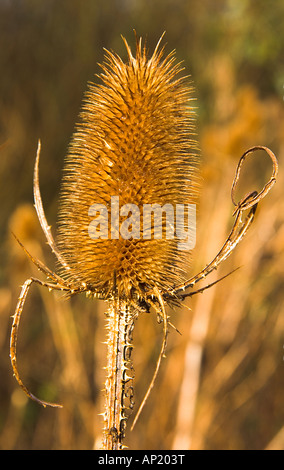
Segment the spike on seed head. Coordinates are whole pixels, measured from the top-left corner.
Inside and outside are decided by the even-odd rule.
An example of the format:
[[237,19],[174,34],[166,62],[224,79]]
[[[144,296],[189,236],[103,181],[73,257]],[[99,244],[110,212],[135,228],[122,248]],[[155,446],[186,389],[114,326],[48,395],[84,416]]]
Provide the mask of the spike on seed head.
[[[195,204],[198,191],[196,145],[194,138],[194,112],[190,102],[193,89],[180,74],[181,68],[175,61],[173,52],[165,57],[159,42],[152,56],[148,58],[146,48],[139,39],[136,43],[136,56],[132,55],[128,42],[123,38],[128,54],[128,60],[125,64],[119,56],[107,51],[102,65],[101,84],[89,84],[79,122],[71,142],[65,165],[59,215],[59,246],[66,262],[71,268],[67,275],[74,282],[86,283],[92,292],[98,292],[107,298],[116,291],[120,297],[128,300],[135,295],[143,295],[146,290],[158,286],[162,291],[181,281],[189,259],[188,252],[177,250],[177,239],[152,239],[143,238],[143,204]],[[139,216],[128,228],[134,236],[127,239],[118,231],[112,233],[110,224],[113,196],[119,197],[119,207],[134,203],[139,209]],[[88,228],[96,213],[89,215],[89,209],[94,204],[101,204],[107,208],[107,222],[101,223],[100,230],[104,230],[104,238],[91,239]],[[130,214],[121,215],[121,221],[125,221]]]

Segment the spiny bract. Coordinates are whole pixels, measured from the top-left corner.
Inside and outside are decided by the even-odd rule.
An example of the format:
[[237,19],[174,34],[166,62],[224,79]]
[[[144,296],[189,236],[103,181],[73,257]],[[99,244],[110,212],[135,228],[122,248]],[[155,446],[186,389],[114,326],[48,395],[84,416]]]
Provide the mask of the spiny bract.
[[[107,51],[100,76],[101,84],[89,84],[78,125],[72,139],[64,170],[59,218],[59,247],[70,268],[67,278],[74,283],[86,283],[91,291],[107,299],[115,290],[121,299],[130,299],[156,287],[163,292],[182,280],[188,266],[189,252],[178,250],[176,237],[172,239],[147,239],[143,238],[143,204],[195,204],[197,193],[197,170],[196,143],[194,139],[194,109],[191,103],[192,88],[184,77],[180,77],[181,66],[175,62],[174,52],[165,57],[159,42],[152,56],[148,58],[146,48],[139,39],[134,57],[125,39],[128,58],[127,64],[117,55]],[[138,227],[128,226],[136,235],[127,239],[119,234],[117,239],[111,238],[110,224],[106,227],[107,238],[90,238],[89,227],[96,214],[88,215],[92,204],[103,204],[107,209],[110,222],[111,196],[119,196],[119,207],[128,203],[137,205],[140,212]],[[119,221],[126,220],[126,213]],[[137,229],[141,236],[137,237]]]

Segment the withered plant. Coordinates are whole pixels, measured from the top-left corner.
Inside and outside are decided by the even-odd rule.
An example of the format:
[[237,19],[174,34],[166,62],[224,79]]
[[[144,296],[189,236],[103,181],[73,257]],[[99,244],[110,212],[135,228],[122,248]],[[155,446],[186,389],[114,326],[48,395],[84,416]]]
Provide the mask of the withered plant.
[[[122,450],[127,419],[134,405],[133,368],[131,355],[134,324],[140,313],[152,310],[163,327],[163,338],[153,377],[135,418],[134,425],[153,386],[166,346],[168,329],[173,326],[166,311],[166,306],[179,306],[185,298],[201,292],[211,285],[190,291],[198,281],[204,278],[220,265],[232,252],[246,233],[253,220],[258,203],[275,183],[278,166],[274,154],[267,147],[257,146],[246,151],[239,162],[232,188],[232,199],[235,206],[234,221],[230,234],[215,258],[199,273],[187,279],[190,258],[187,250],[178,250],[178,237],[155,239],[152,226],[150,239],[142,238],[143,216],[139,228],[140,238],[132,236],[135,228],[129,224],[129,238],[122,237],[118,226],[115,236],[108,231],[108,237],[91,238],[88,229],[91,220],[89,210],[93,203],[102,204],[110,209],[112,196],[119,196],[121,205],[134,204],[141,210],[144,204],[196,204],[199,190],[199,160],[194,125],[193,89],[187,78],[180,75],[181,65],[176,63],[173,51],[165,57],[159,40],[152,56],[148,58],[146,48],[140,39],[136,41],[135,57],[124,38],[129,60],[125,64],[118,55],[107,51],[100,76],[102,84],[90,84],[85,99],[77,128],[74,134],[65,164],[60,203],[58,240],[56,244],[45,217],[39,187],[39,169],[40,141],[38,147],[34,172],[34,203],[41,226],[50,247],[57,259],[59,267],[58,275],[29,253],[18,239],[19,243],[36,266],[46,277],[46,282],[31,276],[23,285],[14,316],[11,334],[10,354],[14,374],[19,384],[29,397],[44,406],[60,407],[61,405],[46,402],[34,396],[23,383],[17,370],[16,347],[20,318],[29,289],[34,282],[51,290],[63,291],[68,298],[81,292],[92,298],[104,299],[109,305],[106,312],[107,334],[107,362],[106,369],[103,449]],[[235,202],[235,192],[242,165],[248,155],[257,150],[265,150],[273,162],[273,174],[261,192],[253,191],[239,201]],[[165,229],[164,218],[161,229]]]

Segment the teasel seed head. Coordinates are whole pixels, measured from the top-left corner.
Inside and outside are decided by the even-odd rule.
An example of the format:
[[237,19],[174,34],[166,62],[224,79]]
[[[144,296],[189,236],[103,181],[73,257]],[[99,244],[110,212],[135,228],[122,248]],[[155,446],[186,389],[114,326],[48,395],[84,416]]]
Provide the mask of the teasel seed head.
[[[176,63],[174,53],[165,56],[159,42],[152,56],[148,57],[147,51],[141,40],[137,40],[135,57],[124,39],[128,55],[126,64],[117,54],[107,51],[102,65],[101,84],[89,84],[77,127],[73,136],[65,164],[60,205],[58,245],[70,269],[66,275],[66,270],[61,274],[73,282],[86,283],[90,291],[107,299],[115,294],[126,301],[143,296],[156,285],[162,292],[182,281],[188,268],[189,252],[177,249],[178,240],[176,236],[172,239],[154,239],[153,230],[151,239],[143,239],[143,204],[173,204],[196,204],[198,192],[198,162],[192,99],[193,88],[188,79],[181,76],[182,67]],[[112,196],[119,197],[119,207],[128,204],[135,204],[139,209],[140,219],[128,227],[137,236],[126,239],[117,232],[114,239],[110,229]],[[108,237],[95,239],[90,237],[89,226],[94,217],[89,216],[89,209],[94,204],[103,204],[108,210],[108,227],[101,225]],[[119,220],[126,220],[126,213]]]

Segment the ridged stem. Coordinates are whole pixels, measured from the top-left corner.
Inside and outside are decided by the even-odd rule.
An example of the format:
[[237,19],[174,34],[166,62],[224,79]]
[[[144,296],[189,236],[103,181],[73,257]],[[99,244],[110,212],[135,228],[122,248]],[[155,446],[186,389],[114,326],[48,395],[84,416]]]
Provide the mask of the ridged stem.
[[120,450],[124,447],[122,443],[125,436],[126,423],[128,416],[134,405],[133,398],[133,368],[131,359],[132,343],[132,334],[135,315],[132,309],[124,302],[118,299],[112,302],[106,314],[107,318],[107,375],[105,385],[105,410],[104,414],[105,424],[104,429],[103,450]]

